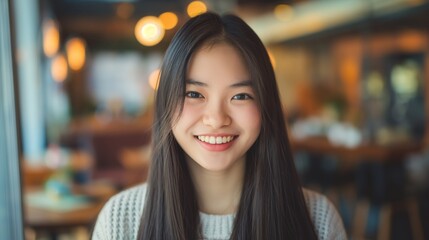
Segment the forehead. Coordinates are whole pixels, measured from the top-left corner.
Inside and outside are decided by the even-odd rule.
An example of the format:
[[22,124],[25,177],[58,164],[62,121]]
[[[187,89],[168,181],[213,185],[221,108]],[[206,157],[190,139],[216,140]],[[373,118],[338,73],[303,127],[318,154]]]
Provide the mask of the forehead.
[[244,60],[239,50],[230,44],[223,42],[208,45],[204,45],[197,50],[192,56],[188,65],[187,78],[198,78],[196,80],[208,80],[216,78],[225,78],[231,80],[250,80],[249,72],[247,68]]

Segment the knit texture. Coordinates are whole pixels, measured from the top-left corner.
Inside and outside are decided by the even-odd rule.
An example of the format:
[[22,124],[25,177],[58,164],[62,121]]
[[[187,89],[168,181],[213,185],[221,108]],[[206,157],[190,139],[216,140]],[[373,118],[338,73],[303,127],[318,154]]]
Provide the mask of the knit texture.
[[[136,240],[138,233],[140,220],[143,210],[147,185],[143,184],[124,191],[112,197],[105,205],[101,211],[96,222],[92,237],[93,240]],[[315,229],[317,235],[320,240],[342,240],[347,238],[342,221],[333,204],[324,196],[312,191],[304,189],[304,195]],[[201,226],[204,239],[209,240],[225,240],[229,239],[232,232],[235,214],[225,215],[212,215],[200,213]]]

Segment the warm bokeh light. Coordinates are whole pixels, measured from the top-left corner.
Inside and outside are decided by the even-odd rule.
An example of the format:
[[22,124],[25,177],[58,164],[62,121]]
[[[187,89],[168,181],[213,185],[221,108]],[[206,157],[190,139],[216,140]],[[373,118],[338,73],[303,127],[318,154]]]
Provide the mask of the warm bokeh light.
[[274,9],[274,15],[275,15],[277,19],[285,21],[291,19],[293,16],[293,8],[290,6],[286,4],[278,4]]
[[134,6],[132,4],[128,3],[121,3],[117,5],[116,10],[116,15],[121,18],[124,19],[128,19],[133,14],[134,10]]
[[276,68],[276,61],[274,56],[268,48],[267,51],[267,52],[269,56],[269,58],[274,69]]
[[352,84],[359,80],[360,65],[359,61],[356,60],[356,58],[350,57],[342,59],[342,60],[339,64],[339,74],[341,78],[346,84],[348,83]]
[[65,57],[63,54],[59,54],[52,59],[51,68],[51,74],[53,79],[58,82],[63,82],[66,78],[68,73],[67,62]]
[[178,22],[178,18],[176,14],[172,12],[165,12],[159,16],[159,18],[163,24],[164,28],[167,30],[173,29],[177,24]]
[[194,17],[198,15],[206,12],[207,10],[207,6],[201,1],[194,1],[190,3],[187,8],[187,12],[190,17]]
[[43,25],[43,49],[46,56],[51,57],[55,55],[58,51],[60,43],[60,39],[59,30],[58,26],[56,22],[52,20],[47,20]]
[[135,30],[135,34],[136,38],[142,45],[147,46],[153,46],[157,44],[163,39],[165,32],[163,25],[160,19],[156,17],[152,16],[146,16],[139,20],[136,25]]
[[422,50],[420,49],[424,49],[427,44],[427,36],[421,32],[413,30],[405,30],[400,33],[396,36],[395,36],[394,40],[399,49],[409,52],[418,52]]
[[77,71],[81,69],[84,65],[85,64],[86,52],[86,45],[84,40],[80,38],[71,38],[66,44],[66,48],[67,58],[69,65],[72,70]]
[[153,71],[149,76],[149,85],[150,85],[152,89],[156,90],[158,87],[158,83],[160,75],[160,69],[157,69]]

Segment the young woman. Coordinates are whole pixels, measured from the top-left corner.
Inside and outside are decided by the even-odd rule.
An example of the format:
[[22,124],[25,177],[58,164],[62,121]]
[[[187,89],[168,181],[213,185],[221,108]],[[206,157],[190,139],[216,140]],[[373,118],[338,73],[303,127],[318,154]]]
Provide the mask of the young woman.
[[302,189],[295,169],[274,74],[267,52],[257,35],[240,18],[230,15],[221,17],[212,13],[205,13],[188,21],[175,35],[165,55],[155,102],[155,116],[153,130],[153,154],[148,183],[127,190],[110,199],[99,215],[93,234],[93,239],[182,239],[238,239],[242,240],[309,239],[346,239],[346,235],[340,218],[332,204],[322,195]]

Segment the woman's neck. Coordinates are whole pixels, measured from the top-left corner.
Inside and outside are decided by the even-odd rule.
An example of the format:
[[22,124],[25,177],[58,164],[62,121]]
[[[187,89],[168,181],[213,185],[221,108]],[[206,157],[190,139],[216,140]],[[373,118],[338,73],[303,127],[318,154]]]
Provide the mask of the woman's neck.
[[240,200],[242,190],[245,167],[245,161],[244,158],[238,161],[228,169],[220,172],[209,171],[203,168],[191,159],[188,159],[188,164],[196,190],[200,211],[207,214],[222,215],[235,213],[237,211]]

